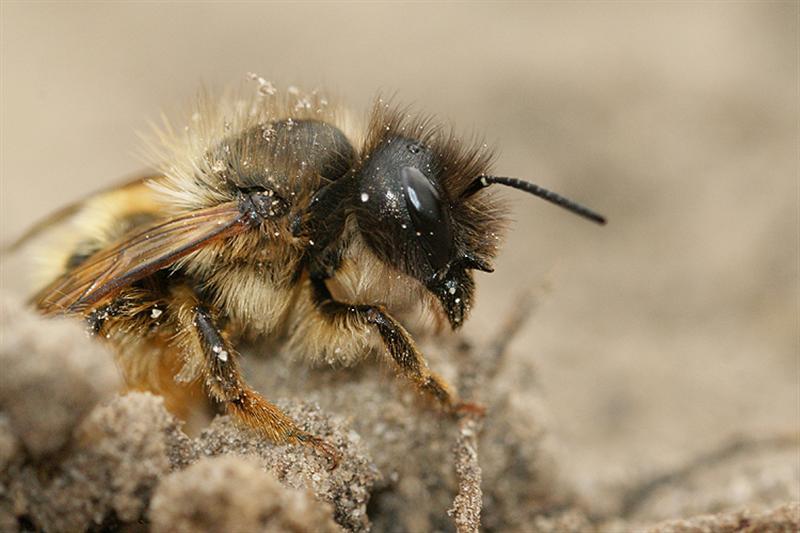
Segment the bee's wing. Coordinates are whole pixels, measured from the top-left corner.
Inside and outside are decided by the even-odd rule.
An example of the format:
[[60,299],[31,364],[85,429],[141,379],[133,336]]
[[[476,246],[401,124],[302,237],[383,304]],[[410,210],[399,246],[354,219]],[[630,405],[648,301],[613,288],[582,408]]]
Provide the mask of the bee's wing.
[[137,176],[122,183],[111,186],[92,193],[73,203],[61,208],[35,223],[30,227],[20,236],[9,244],[4,244],[2,248],[2,253],[13,253],[30,241],[49,229],[54,227],[68,219],[77,213],[83,208],[87,201],[100,195],[113,190],[122,190],[141,186],[147,181],[161,177],[152,173],[141,176]]
[[188,212],[139,231],[96,253],[74,269],[65,273],[39,292],[33,300],[39,309],[46,314],[78,313],[95,304],[115,294],[122,289],[156,271],[170,266],[181,258],[214,241],[240,233],[250,227],[245,216],[240,210],[237,202],[229,202],[214,207]]

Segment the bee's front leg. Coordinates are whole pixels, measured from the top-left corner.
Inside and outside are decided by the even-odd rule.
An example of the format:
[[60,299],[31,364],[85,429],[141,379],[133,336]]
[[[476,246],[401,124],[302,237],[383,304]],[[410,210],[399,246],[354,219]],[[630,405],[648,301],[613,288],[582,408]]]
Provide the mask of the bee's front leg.
[[393,318],[381,306],[347,304],[334,299],[322,278],[313,278],[312,282],[313,300],[319,312],[329,319],[334,319],[338,316],[347,316],[377,331],[380,336],[387,351],[398,368],[421,392],[437,401],[448,412],[459,413],[465,410],[472,410],[473,404],[462,403],[444,379],[429,369],[425,359],[416,346],[411,336],[402,325]]
[[238,359],[239,355],[228,340],[216,325],[214,312],[191,296],[185,296],[181,314],[186,327],[192,334],[184,343],[188,358],[197,357],[196,361],[187,361],[187,364],[199,366],[206,387],[210,395],[225,406],[227,412],[241,422],[254,429],[275,443],[300,443],[314,448],[325,455],[334,469],[339,462],[339,453],[333,446],[324,440],[299,428],[295,422],[278,408],[249,386],[243,379]]

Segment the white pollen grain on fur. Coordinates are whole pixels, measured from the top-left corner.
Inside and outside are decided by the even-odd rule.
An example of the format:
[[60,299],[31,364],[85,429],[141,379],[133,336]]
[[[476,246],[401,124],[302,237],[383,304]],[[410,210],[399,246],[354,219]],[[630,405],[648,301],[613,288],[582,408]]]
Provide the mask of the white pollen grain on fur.
[[366,203],[369,199],[369,194],[365,192],[363,192],[362,194],[361,192],[360,198],[363,203]]
[[215,345],[213,346],[212,347],[212,351],[216,354],[218,359],[223,362],[227,362],[229,354],[226,350],[225,351],[221,345]]
[[163,312],[163,311],[157,308],[153,308],[151,311],[151,318],[158,318]]

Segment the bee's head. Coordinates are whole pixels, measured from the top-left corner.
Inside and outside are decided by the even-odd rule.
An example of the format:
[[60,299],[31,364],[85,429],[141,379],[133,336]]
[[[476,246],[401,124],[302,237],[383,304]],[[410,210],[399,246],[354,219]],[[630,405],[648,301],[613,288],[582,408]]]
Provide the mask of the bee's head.
[[600,217],[564,199],[526,182],[489,176],[490,153],[480,145],[465,148],[457,138],[431,127],[427,120],[413,120],[380,102],[373,113],[362,162],[355,175],[357,188],[354,200],[357,224],[367,244],[380,259],[419,281],[439,300],[453,328],[460,327],[470,308],[474,294],[473,270],[492,272],[491,262],[497,253],[500,238],[506,222],[503,206],[484,188],[493,183],[505,184],[531,192],[598,221]]

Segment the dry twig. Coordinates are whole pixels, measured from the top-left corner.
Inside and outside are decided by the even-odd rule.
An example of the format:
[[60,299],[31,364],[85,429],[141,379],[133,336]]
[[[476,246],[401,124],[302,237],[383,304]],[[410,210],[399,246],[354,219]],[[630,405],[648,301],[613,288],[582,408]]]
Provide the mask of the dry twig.
[[[478,438],[483,426],[483,415],[474,410],[463,414],[459,421],[459,434],[454,450],[456,470],[459,482],[459,491],[448,514],[453,519],[458,533],[474,533],[479,530],[482,505],[481,470],[478,459]],[[497,374],[509,344],[536,307],[536,299],[531,291],[525,291],[516,301],[503,326],[499,332],[482,351],[481,355],[464,366],[465,370],[460,379],[462,397],[475,400],[476,392]]]
[[459,481],[459,490],[454,500],[452,508],[448,510],[448,515],[452,517],[459,533],[474,532],[479,531],[482,502],[481,477],[481,470],[478,460],[478,435],[483,425],[482,418],[473,414],[463,416],[459,423],[459,434],[454,451],[456,462],[456,470]]

